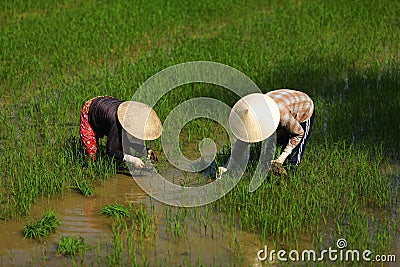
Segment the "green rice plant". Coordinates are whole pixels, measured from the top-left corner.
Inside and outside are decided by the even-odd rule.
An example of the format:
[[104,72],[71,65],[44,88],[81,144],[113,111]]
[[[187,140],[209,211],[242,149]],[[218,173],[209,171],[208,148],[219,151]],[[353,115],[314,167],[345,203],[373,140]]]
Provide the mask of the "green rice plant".
[[106,259],[107,261],[107,265],[110,266],[122,265],[122,264],[124,260],[125,245],[123,233],[127,228],[127,226],[126,221],[117,216],[116,215],[116,220],[112,220],[111,230],[112,232],[112,240],[113,248],[111,254],[107,255]]
[[[248,192],[249,181],[245,180],[240,182],[236,187],[214,205],[237,219],[244,229],[261,233],[261,238],[274,238],[281,242],[297,242],[298,236],[304,233],[315,232],[322,226],[334,223],[334,231],[330,233],[332,240],[345,236],[355,246],[364,247],[372,247],[384,249],[381,245],[382,235],[391,240],[390,235],[381,233],[391,233],[387,230],[382,231],[382,229],[394,229],[396,224],[389,221],[378,222],[376,218],[377,208],[382,209],[379,213],[384,219],[386,215],[386,209],[391,210],[397,200],[392,197],[393,188],[390,177],[382,175],[379,157],[379,149],[365,148],[361,151],[345,142],[337,142],[333,148],[324,150],[316,145],[309,149],[308,161],[294,170],[290,170],[288,178],[283,179],[272,176],[268,176],[262,186],[253,193]],[[369,158],[374,154],[374,162]]]
[[[88,177],[88,181],[107,178],[115,174],[115,162],[105,155],[105,138],[101,140],[98,162],[88,162],[80,149],[78,113],[84,101],[96,95],[107,94],[129,100],[135,91],[147,78],[166,67],[191,60],[210,60],[233,66],[248,75],[264,92],[278,88],[297,88],[306,92],[315,100],[317,116],[303,164],[293,171],[286,180],[269,176],[257,191],[250,195],[246,178],[216,205],[221,210],[227,223],[233,225],[239,221],[243,228],[260,234],[262,238],[295,239],[302,233],[314,233],[320,239],[326,236],[337,238],[339,233],[353,236],[352,243],[390,244],[399,219],[397,214],[392,224],[378,218],[390,216],[384,210],[398,209],[398,191],[382,172],[382,166],[397,161],[400,147],[398,116],[400,112],[399,81],[399,1],[245,1],[230,0],[224,1],[145,1],[136,9],[132,1],[102,2],[92,0],[74,2],[67,0],[62,3],[45,1],[4,1],[0,3],[2,14],[0,32],[2,47],[0,70],[0,150],[5,156],[0,158],[1,179],[0,216],[3,220],[16,219],[28,214],[35,200],[68,192],[76,177]],[[198,83],[181,86],[167,93],[155,107],[162,121],[175,106],[190,98],[201,96],[216,98],[232,106],[238,97],[217,86]],[[218,139],[218,131],[210,121],[198,119],[184,127],[183,148],[206,136]],[[168,212],[168,229],[179,233],[185,223],[178,212]],[[161,140],[148,142],[162,154]],[[156,167],[163,170],[171,166],[162,161]],[[205,215],[202,224],[209,229],[209,218]],[[368,230],[370,238],[364,238]]]
[[29,238],[34,238],[34,239],[38,238],[45,237],[49,234],[61,223],[57,218],[53,211],[51,210],[47,212],[46,212],[42,218],[36,222],[34,223],[29,223],[24,227],[23,232],[24,237]]
[[76,189],[80,192],[86,197],[91,195],[94,194],[94,191],[92,187],[89,182],[85,180],[81,181],[78,181],[76,178],[75,183],[75,185]]
[[113,205],[106,205],[101,208],[100,213],[100,214],[105,215],[111,217],[118,218],[127,217],[131,217],[132,215],[129,209],[124,206],[125,205],[119,204],[115,204]]
[[166,221],[166,229],[167,233],[172,233],[174,238],[178,238],[185,237],[187,236],[188,226],[188,222],[189,218],[188,214],[190,210],[185,208],[179,207],[165,207]]
[[[65,192],[71,182],[71,176],[83,169],[82,158],[72,151],[72,146],[64,146],[64,140],[78,137],[77,113],[83,101],[97,94],[109,94],[128,100],[136,88],[154,73],[170,65],[195,59],[216,61],[236,67],[255,81],[263,91],[281,87],[302,88],[315,99],[320,98],[323,103],[318,105],[320,126],[316,125],[317,134],[312,137],[319,141],[341,138],[353,139],[367,143],[373,138],[385,141],[384,150],[398,151],[400,141],[388,137],[397,135],[397,127],[387,127],[399,111],[398,92],[398,51],[397,17],[398,3],[391,1],[364,3],[355,0],[351,3],[323,1],[317,4],[288,1],[282,3],[251,1],[244,5],[237,1],[213,2],[168,4],[158,1],[147,3],[139,10],[129,13],[131,2],[99,4],[95,1],[89,1],[81,6],[67,3],[63,6],[41,2],[26,5],[5,1],[3,5],[4,15],[1,30],[4,58],[0,71],[3,82],[0,87],[5,93],[1,113],[1,148],[9,151],[9,156],[2,159],[0,165],[5,175],[1,184],[11,194],[4,196],[8,203],[0,212],[7,218],[15,218],[27,213],[35,199]],[[238,98],[215,86],[204,86],[199,83],[175,89],[155,107],[161,118],[165,118],[173,107],[187,99],[198,96],[212,96],[231,104]],[[115,173],[110,163],[102,156],[89,173],[96,178],[106,178]],[[201,121],[188,126],[189,139],[193,140],[209,128],[209,122]],[[97,5],[96,11],[88,18],[86,10],[91,10]],[[108,34],[114,38],[103,40],[103,34]],[[154,143],[158,150],[162,149],[159,140]],[[171,15],[172,10],[178,10],[179,16]],[[20,88],[33,88],[32,93]],[[24,44],[21,50],[15,43]],[[111,14],[104,18],[105,10]],[[34,33],[38,38],[29,38]],[[18,151],[27,151],[22,156]]]
[[72,256],[83,254],[86,251],[91,249],[91,246],[87,245],[84,241],[84,237],[67,236],[69,237],[61,237],[59,240],[57,249],[57,253],[59,253],[65,256],[73,255]]
[[150,236],[155,229],[154,220],[154,214],[149,213],[146,208],[145,205],[141,204],[137,205],[133,205],[129,202],[129,208],[131,211],[132,226],[134,227],[139,234],[140,238],[146,238]]

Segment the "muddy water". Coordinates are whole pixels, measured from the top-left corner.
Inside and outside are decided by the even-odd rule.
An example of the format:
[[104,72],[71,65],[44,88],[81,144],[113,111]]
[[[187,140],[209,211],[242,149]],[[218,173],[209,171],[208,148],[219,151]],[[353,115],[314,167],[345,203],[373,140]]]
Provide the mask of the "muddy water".
[[[93,196],[85,197],[78,193],[74,192],[69,193],[62,197],[54,197],[49,200],[40,200],[33,206],[30,216],[37,219],[41,217],[43,213],[51,208],[58,214],[61,224],[55,233],[40,241],[36,241],[23,238],[21,232],[26,222],[23,218],[20,222],[0,222],[0,266],[75,266],[99,266],[106,265],[107,255],[111,254],[113,249],[110,219],[99,214],[99,210],[103,205],[119,203],[142,203],[148,208],[154,203],[156,234],[145,241],[144,249],[138,253],[137,258],[140,262],[144,259],[148,265],[178,266],[197,265],[201,263],[208,266],[266,266],[258,261],[256,252],[266,245],[270,248],[279,247],[279,244],[261,243],[256,234],[226,227],[221,221],[222,217],[218,213],[211,216],[215,226],[206,230],[196,221],[189,218],[186,224],[187,230],[179,237],[175,237],[167,229],[167,224],[165,218],[167,207],[159,202],[153,201],[138,187],[131,176],[119,174],[97,185]],[[56,253],[59,236],[82,236],[86,243],[95,247],[86,253],[82,261],[68,257],[61,256]],[[312,247],[310,237],[301,237],[297,245],[298,249],[308,249]],[[398,236],[391,252],[399,255],[400,239]],[[395,262],[384,266],[397,266]],[[183,178],[175,173],[177,179]],[[274,266],[274,262],[269,265]]]
[[[109,218],[98,214],[102,205],[131,202],[144,203],[147,208],[151,205],[149,197],[141,190],[130,176],[120,174],[103,182],[95,188],[95,194],[90,197],[84,197],[78,193],[72,192],[62,197],[54,197],[49,200],[41,200],[33,206],[30,214],[32,218],[38,219],[50,208],[54,210],[62,222],[55,233],[40,241],[22,238],[22,230],[26,222],[23,218],[20,222],[0,222],[0,266],[68,266],[73,265],[71,258],[57,255],[57,244],[60,236],[80,236],[84,238],[86,243],[95,247],[85,254],[85,261],[77,265],[105,265],[105,257],[112,252],[112,233]],[[257,265],[257,252],[262,246],[256,235],[251,233],[231,231],[217,226],[207,232],[201,227],[195,226],[195,222],[189,220],[184,236],[178,238],[174,237],[166,230],[165,213],[166,208],[163,204],[153,201],[156,220],[156,237],[149,241],[149,251],[145,252],[146,261],[151,265],[185,265],[189,264],[196,265],[200,262],[206,265]],[[101,249],[101,255],[98,255],[97,249]],[[217,215],[215,220],[219,220]]]

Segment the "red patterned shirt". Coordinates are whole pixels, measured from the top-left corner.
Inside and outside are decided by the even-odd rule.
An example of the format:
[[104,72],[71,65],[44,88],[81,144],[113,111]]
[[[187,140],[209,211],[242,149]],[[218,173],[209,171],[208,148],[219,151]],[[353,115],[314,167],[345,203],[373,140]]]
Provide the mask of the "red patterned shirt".
[[118,160],[122,160],[124,156],[122,142],[124,138],[127,143],[129,139],[129,145],[141,156],[146,154],[146,148],[144,145],[144,141],[133,137],[126,138],[126,131],[123,131],[120,123],[117,117],[117,110],[119,106],[123,101],[117,99],[109,96],[99,96],[89,100],[82,106],[80,117],[80,134],[85,150],[92,160],[95,160],[97,156],[98,144],[98,139],[106,136],[108,137],[107,141],[106,150],[107,154]]
[[288,89],[280,89],[278,90],[271,91],[265,94],[272,98],[277,104],[279,108],[280,112],[280,122],[278,127],[282,127],[289,131],[294,136],[290,139],[288,144],[285,150],[290,153],[301,141],[304,135],[304,131],[300,124],[301,123],[307,120],[312,116],[314,109],[314,105],[312,99],[306,94],[302,92]]

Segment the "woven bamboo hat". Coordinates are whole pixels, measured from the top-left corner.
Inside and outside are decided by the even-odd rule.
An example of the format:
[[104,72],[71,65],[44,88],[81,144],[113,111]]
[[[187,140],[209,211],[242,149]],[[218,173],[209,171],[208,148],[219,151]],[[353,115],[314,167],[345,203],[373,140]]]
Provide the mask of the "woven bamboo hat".
[[119,105],[117,112],[118,119],[124,129],[131,135],[139,139],[144,140],[152,140],[157,139],[161,135],[162,131],[162,125],[160,120],[155,111],[148,105],[140,102],[132,101],[126,101]]
[[252,143],[261,141],[267,138],[274,133],[278,126],[280,118],[280,114],[279,109],[275,101],[270,97],[264,94],[258,93],[253,93],[241,98],[233,107],[230,114],[229,123],[232,131],[235,136],[242,141]]

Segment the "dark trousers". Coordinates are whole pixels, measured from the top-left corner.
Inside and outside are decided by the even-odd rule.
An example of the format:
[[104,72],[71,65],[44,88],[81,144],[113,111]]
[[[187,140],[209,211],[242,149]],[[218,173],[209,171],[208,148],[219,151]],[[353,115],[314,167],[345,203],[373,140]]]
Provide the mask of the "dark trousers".
[[[303,157],[306,146],[306,145],[311,134],[312,127],[314,122],[315,114],[315,109],[311,117],[306,121],[300,124],[302,127],[304,131],[304,135],[302,139],[301,140],[300,144],[293,149],[291,154],[288,156],[287,161],[293,166],[298,166],[300,163],[302,157]],[[277,142],[277,146],[282,146],[282,151],[283,151],[292,136],[289,132],[288,132],[279,137],[278,135]]]
[[[290,154],[287,159],[291,166],[298,166],[303,156],[305,151],[306,145],[310,136],[315,116],[315,109],[312,115],[306,122],[300,123],[304,131],[304,135],[300,142],[300,144],[294,148]],[[282,128],[278,128],[276,132],[277,136],[276,147],[282,147],[282,152],[288,143],[289,139],[294,136]],[[232,151],[232,156],[234,160],[239,161],[246,148],[248,147],[249,143],[241,141],[242,140],[237,140]],[[270,147],[266,150],[271,149]]]

